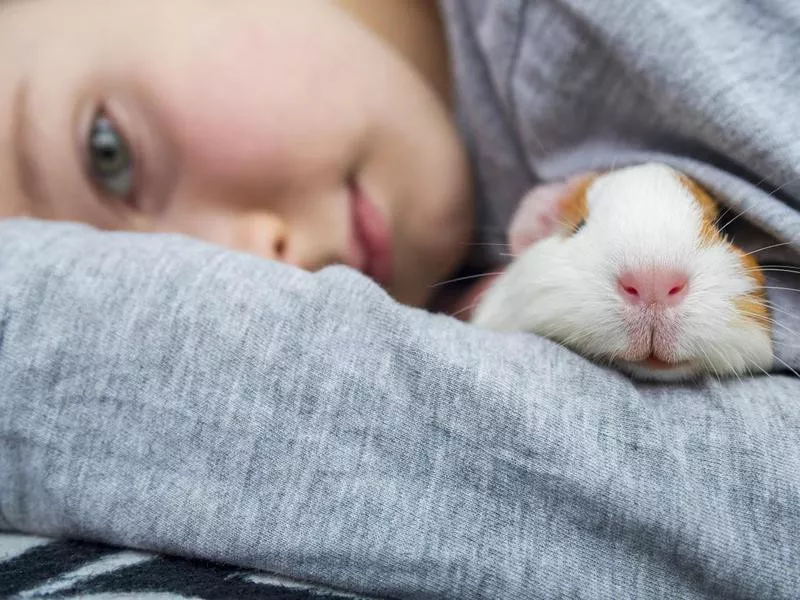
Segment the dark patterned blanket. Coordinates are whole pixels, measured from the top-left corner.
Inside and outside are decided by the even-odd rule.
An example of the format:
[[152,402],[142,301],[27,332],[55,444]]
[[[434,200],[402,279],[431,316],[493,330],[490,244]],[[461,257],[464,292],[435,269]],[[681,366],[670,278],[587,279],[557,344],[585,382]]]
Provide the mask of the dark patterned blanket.
[[260,600],[357,600],[356,596],[272,576],[262,572],[225,566],[209,562],[130,551],[104,545],[70,541],[59,541],[20,535],[0,534],[0,599],[54,599],[71,598],[113,600],[123,599],[164,600],[198,599],[211,600],[245,599]]

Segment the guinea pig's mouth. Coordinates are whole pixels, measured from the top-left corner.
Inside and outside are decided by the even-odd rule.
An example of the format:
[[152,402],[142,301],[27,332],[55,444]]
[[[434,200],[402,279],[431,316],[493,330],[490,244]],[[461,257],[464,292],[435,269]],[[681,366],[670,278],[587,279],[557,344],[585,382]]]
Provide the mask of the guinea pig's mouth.
[[666,361],[658,357],[653,353],[643,360],[635,361],[627,361],[620,365],[622,369],[639,379],[655,381],[679,381],[690,378],[695,377],[695,366],[693,362],[688,360],[675,362]]
[[665,361],[657,357],[655,353],[651,353],[647,358],[641,361],[638,361],[638,364],[649,369],[660,370],[668,370],[683,367],[687,365],[689,361],[671,362]]

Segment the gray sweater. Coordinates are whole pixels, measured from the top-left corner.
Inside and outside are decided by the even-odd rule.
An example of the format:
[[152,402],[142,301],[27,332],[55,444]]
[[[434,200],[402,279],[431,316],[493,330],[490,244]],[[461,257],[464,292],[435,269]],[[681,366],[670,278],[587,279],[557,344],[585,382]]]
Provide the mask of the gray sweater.
[[[175,237],[101,233],[79,225],[10,221],[0,225],[0,529],[85,538],[230,562],[375,595],[399,598],[505,599],[540,598],[798,598],[800,592],[800,380],[789,374],[677,386],[641,385],[533,335],[500,335],[396,304],[366,278],[342,266],[312,274]],[[791,1],[453,0],[443,3],[455,56],[462,122],[476,164],[482,232],[503,231],[521,194],[532,184],[580,171],[658,159],[694,175],[736,211],[747,209],[739,243],[764,245],[762,238],[798,242],[774,258],[800,264],[800,182],[799,7]],[[782,361],[800,370],[800,293],[772,289],[770,298],[781,307],[775,341]],[[800,288],[789,278],[769,281],[772,288]]]

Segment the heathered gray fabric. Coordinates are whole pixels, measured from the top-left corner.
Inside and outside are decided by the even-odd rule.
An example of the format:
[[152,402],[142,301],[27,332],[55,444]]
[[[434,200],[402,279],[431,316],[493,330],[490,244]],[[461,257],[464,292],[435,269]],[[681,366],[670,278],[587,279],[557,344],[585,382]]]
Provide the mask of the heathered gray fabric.
[[[586,598],[798,598],[800,592],[800,379],[785,375],[678,386],[640,385],[544,340],[521,334],[504,336],[394,304],[377,286],[343,266],[311,274],[176,237],[98,233],[86,227],[19,220],[0,223],[0,528],[57,536],[72,536],[225,561],[378,596],[457,599]],[[770,197],[755,182],[776,187],[797,177],[800,81],[792,3],[688,2],[454,1],[445,5],[457,59],[462,114],[478,164],[486,225],[503,229],[519,196],[531,183],[585,168],[663,157],[693,174],[769,233],[786,241],[800,232],[796,182]],[[797,340],[786,333],[780,347],[786,361],[798,368]],[[797,294],[785,294],[783,310],[797,315]]]

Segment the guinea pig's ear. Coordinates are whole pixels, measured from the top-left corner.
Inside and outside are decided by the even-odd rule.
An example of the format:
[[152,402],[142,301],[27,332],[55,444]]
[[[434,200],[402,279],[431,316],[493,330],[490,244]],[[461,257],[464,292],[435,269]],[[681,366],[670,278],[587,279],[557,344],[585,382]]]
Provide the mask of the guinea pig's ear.
[[512,254],[517,256],[530,246],[543,239],[555,235],[568,235],[580,228],[588,216],[588,206],[586,200],[586,192],[597,176],[596,172],[570,178],[566,182],[540,185],[530,190],[523,198],[512,220],[508,235]]

